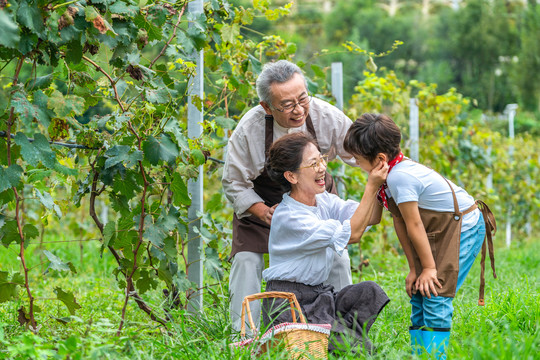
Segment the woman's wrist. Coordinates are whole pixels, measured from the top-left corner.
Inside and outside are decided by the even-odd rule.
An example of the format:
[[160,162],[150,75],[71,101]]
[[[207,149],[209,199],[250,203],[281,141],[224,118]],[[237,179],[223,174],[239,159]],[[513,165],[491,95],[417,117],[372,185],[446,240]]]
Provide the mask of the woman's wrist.
[[365,188],[365,193],[371,194],[375,195],[380,187],[381,186],[376,186],[376,185],[368,181]]

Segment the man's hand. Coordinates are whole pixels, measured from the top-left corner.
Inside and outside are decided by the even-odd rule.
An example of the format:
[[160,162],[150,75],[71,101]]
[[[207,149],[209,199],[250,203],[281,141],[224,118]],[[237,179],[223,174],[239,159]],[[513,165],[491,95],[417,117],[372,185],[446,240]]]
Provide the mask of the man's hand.
[[275,204],[275,205],[271,207],[267,207],[262,219],[261,217],[261,219],[269,225],[271,224],[271,222],[273,215],[274,211],[278,204]]
[[251,206],[248,210],[248,212],[249,212],[257,217],[261,220],[269,225],[271,224],[271,222],[274,211],[278,204],[273,205],[275,206],[269,207],[264,204],[265,203],[260,202]]
[[415,286],[416,290],[420,291],[422,295],[431,299],[430,291],[434,296],[438,296],[438,294],[435,286],[436,284],[439,288],[443,288],[439,281],[437,277],[437,270],[433,268],[424,268],[422,272],[416,281]]

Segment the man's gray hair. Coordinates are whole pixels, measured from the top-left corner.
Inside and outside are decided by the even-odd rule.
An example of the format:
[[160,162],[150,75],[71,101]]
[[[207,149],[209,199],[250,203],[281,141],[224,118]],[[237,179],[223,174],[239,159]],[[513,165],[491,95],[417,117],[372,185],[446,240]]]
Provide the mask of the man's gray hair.
[[265,64],[261,73],[256,80],[256,88],[260,101],[270,104],[272,103],[271,85],[274,83],[284,83],[291,79],[296,73],[300,75],[304,81],[307,90],[307,83],[301,70],[297,65],[286,60],[280,60],[278,61]]

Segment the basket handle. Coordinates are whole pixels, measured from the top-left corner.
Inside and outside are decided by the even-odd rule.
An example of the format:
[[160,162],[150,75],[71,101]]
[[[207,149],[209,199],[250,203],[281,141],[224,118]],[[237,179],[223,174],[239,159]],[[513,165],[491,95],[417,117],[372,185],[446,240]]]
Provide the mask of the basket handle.
[[242,302],[241,325],[241,338],[245,337],[246,330],[245,327],[245,320],[246,312],[248,318],[251,329],[256,334],[256,327],[253,321],[249,304],[249,302],[266,298],[281,298],[289,300],[293,322],[297,322],[296,319],[295,309],[299,310],[300,323],[306,323],[306,319],[302,313],[300,305],[297,300],[295,294],[290,292],[282,292],[275,291],[269,292],[258,293],[246,296]]

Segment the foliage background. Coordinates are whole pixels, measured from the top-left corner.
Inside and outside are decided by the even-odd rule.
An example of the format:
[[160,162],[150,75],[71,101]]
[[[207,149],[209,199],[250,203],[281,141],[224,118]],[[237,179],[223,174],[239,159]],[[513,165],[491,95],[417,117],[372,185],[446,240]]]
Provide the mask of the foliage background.
[[[480,356],[493,353],[513,354],[500,328],[509,329],[511,339],[527,338],[518,350],[525,359],[538,344],[538,281],[525,273],[538,267],[538,259],[520,248],[536,250],[529,235],[538,230],[538,105],[538,11],[534,3],[470,0],[457,11],[436,4],[423,14],[417,1],[336,1],[328,14],[309,1],[286,2],[213,0],[205,2],[204,14],[196,16],[186,11],[186,2],[111,0],[50,1],[0,1],[0,242],[0,357],[115,358],[121,351],[140,358],[160,357],[196,344],[216,358],[250,356],[232,353],[226,346],[231,334],[227,314],[228,254],[230,247],[232,212],[220,190],[221,164],[226,139],[243,113],[257,102],[253,84],[264,62],[280,58],[294,60],[307,72],[310,92],[332,102],[329,68],[331,61],[343,61],[345,72],[346,113],[353,119],[367,111],[389,113],[403,129],[405,153],[409,150],[408,119],[410,98],[418,99],[421,126],[420,159],[491,205],[499,221],[497,248],[503,246],[505,220],[512,220],[515,250],[503,252],[503,268],[521,282],[515,287],[503,281],[488,294],[501,301],[500,307],[473,312],[483,319],[493,312],[507,319],[473,331],[498,333],[499,347],[481,342]],[[404,266],[398,242],[385,215],[382,223],[365,236],[361,247],[351,248],[355,279],[377,280],[396,297],[397,308],[380,322],[403,332],[407,305],[399,288]],[[190,198],[186,182],[198,176],[201,164],[204,178],[204,213],[199,214],[203,225],[195,230],[204,241],[205,316],[194,317],[184,310],[197,287],[188,280],[187,248]],[[204,112],[203,135],[195,139],[187,135],[187,91],[195,70],[195,52],[204,50],[205,97],[191,101]],[[347,167],[343,172],[338,160],[329,166],[347,187],[343,197],[360,199],[366,178],[362,171]],[[374,337],[386,347],[382,354],[397,358],[407,353],[405,333],[382,330]],[[509,101],[519,103],[515,140],[509,141],[504,117],[497,114]],[[461,339],[454,349],[465,356],[472,343]],[[505,264],[515,257],[524,264],[515,269]],[[401,4],[392,17],[386,5]],[[519,313],[521,306],[530,307],[531,313]],[[479,21],[493,25],[487,32]],[[460,331],[459,338],[468,339],[467,332]]]

